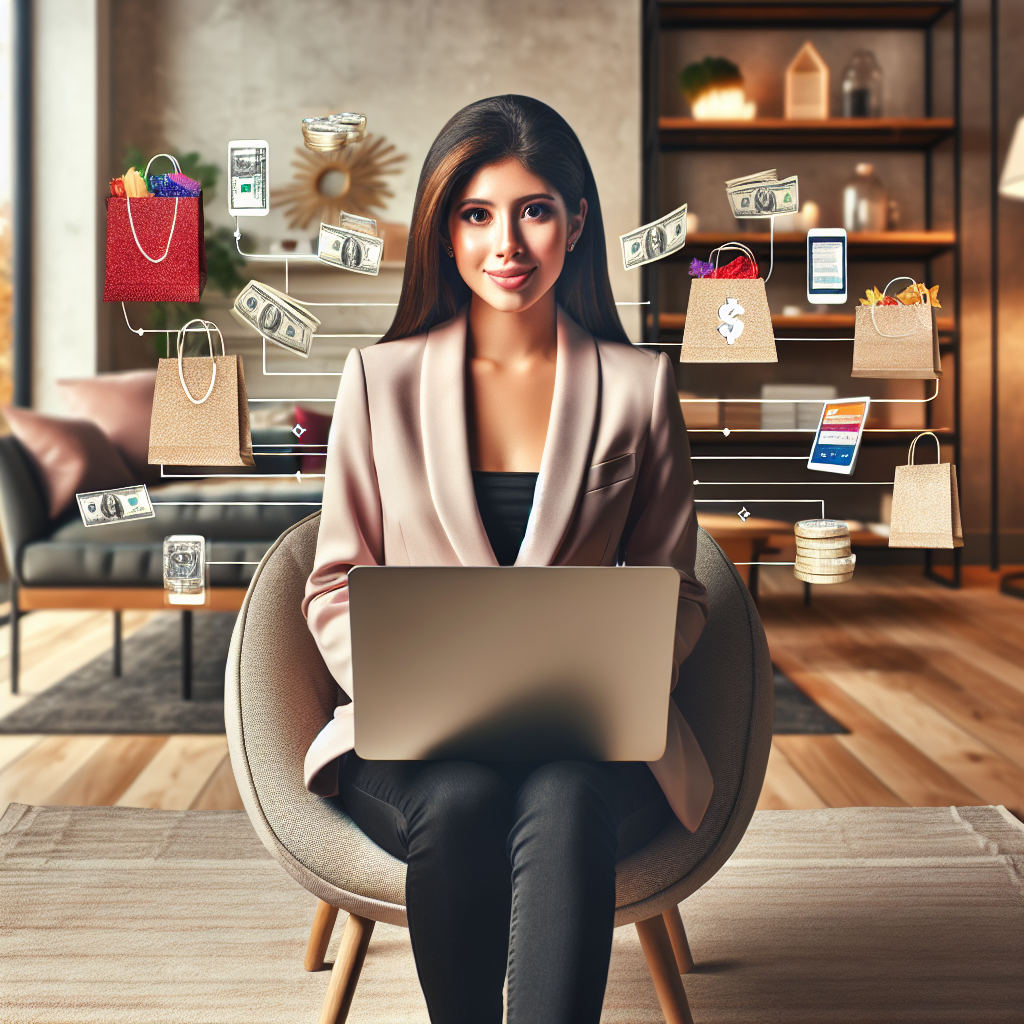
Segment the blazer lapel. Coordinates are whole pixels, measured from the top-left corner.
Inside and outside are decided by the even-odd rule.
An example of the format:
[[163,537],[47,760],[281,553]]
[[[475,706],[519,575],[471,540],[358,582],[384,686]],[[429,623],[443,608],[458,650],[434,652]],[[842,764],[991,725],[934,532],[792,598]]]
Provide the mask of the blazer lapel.
[[478,509],[472,478],[466,419],[466,363],[467,305],[448,321],[430,330],[425,345],[421,376],[420,413],[427,475],[432,499],[441,523],[462,565],[493,566],[498,564],[486,534]]
[[559,307],[557,311],[557,358],[553,402],[533,507],[516,565],[551,565],[570,527],[588,467],[597,423],[600,387],[600,370],[596,344],[592,336]]

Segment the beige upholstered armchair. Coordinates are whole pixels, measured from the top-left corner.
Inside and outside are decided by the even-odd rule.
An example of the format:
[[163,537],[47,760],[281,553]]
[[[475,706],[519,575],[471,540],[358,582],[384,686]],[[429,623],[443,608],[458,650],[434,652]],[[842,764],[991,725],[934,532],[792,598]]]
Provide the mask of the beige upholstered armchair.
[[[226,675],[225,717],[233,770],[246,810],[265,847],[298,882],[319,899],[306,954],[306,970],[321,968],[339,907],[349,913],[319,1022],[333,1024],[346,1018],[376,921],[405,925],[405,866],[368,839],[335,801],[322,799],[304,789],[302,767],[306,749],[334,711],[338,689],[309,634],[299,606],[312,564],[319,524],[319,513],[289,528],[268,552],[254,576],[236,623]],[[737,572],[711,538],[700,531],[696,575],[708,588],[712,616],[697,646],[684,665],[674,696],[708,758],[715,782],[714,800],[696,834],[673,820],[651,844],[618,864],[616,925],[635,923],[668,1024],[692,1021],[680,975],[693,965],[677,905],[714,875],[736,848],[753,814],[767,765],[773,718],[772,673],[765,636],[753,604]]]

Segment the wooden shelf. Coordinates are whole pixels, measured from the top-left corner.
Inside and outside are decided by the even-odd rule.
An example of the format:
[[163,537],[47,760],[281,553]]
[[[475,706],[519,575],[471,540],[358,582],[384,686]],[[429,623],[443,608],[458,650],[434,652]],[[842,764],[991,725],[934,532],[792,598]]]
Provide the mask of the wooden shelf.
[[[851,313],[825,314],[816,313],[797,316],[772,315],[773,332],[784,337],[804,335],[815,336],[832,334],[844,337],[852,336],[855,326],[856,315]],[[682,333],[685,327],[686,313],[663,312],[659,316],[659,330],[668,333]],[[955,326],[953,317],[945,316],[937,316],[937,326],[940,334],[948,335],[953,333]]]
[[[734,454],[743,454],[742,448],[754,448],[775,447],[781,449],[803,448],[808,451],[815,431],[782,430],[765,433],[750,429],[730,428],[730,434],[726,437],[720,429],[698,429],[687,429],[691,449],[695,452],[704,447],[718,447],[729,444],[735,448]],[[944,444],[952,444],[956,438],[955,432],[949,428],[916,428],[896,429],[867,428],[864,432],[862,447],[901,447],[906,449],[912,439],[925,429],[932,430]],[[789,481],[764,481],[757,486],[785,486]],[[704,484],[709,487],[713,484],[709,481]]]
[[659,7],[661,27],[670,29],[723,27],[740,28],[763,28],[810,27],[833,28],[849,27],[896,28],[928,28],[944,15],[956,9],[952,0],[787,0],[783,2],[765,2],[757,0],[661,0]]
[[746,121],[711,121],[682,117],[660,117],[659,122],[660,149],[664,152],[679,150],[741,150],[752,149],[799,150],[926,150],[951,137],[956,130],[953,118],[833,118],[825,120],[790,120],[782,118],[762,118]]
[[[848,234],[848,255],[850,259],[889,260],[912,259],[930,259],[952,250],[956,243],[955,231],[887,231],[854,233]],[[688,263],[695,256],[703,259],[711,249],[731,241],[740,242],[752,249],[759,258],[769,256],[770,232],[746,232],[738,230],[729,233],[695,232],[688,235],[685,247],[667,258],[675,262],[684,261]],[[806,234],[775,232],[775,258],[785,260],[806,259]]]

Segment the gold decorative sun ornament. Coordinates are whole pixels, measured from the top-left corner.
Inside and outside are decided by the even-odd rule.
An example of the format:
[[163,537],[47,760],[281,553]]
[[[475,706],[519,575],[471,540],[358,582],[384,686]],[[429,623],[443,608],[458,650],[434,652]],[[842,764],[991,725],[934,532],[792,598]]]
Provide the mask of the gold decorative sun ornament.
[[293,183],[275,194],[274,198],[283,204],[290,227],[304,230],[312,221],[336,223],[342,211],[371,217],[373,208],[383,209],[387,199],[394,195],[385,182],[385,176],[399,173],[406,156],[395,152],[395,146],[387,142],[384,137],[367,134],[362,142],[350,145],[331,153],[315,153],[303,148],[296,148],[297,159],[291,163],[297,170]]

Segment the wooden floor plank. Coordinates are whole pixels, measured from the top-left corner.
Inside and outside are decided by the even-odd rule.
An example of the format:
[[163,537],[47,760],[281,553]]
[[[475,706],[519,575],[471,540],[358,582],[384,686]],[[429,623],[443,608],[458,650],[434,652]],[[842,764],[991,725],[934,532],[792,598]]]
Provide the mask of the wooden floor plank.
[[910,806],[972,805],[983,802],[975,794],[841,689],[821,674],[806,671],[799,667],[797,653],[777,645],[773,653],[774,660],[793,682],[825,711],[850,731],[850,735],[838,735],[837,740],[889,789]]
[[9,734],[0,736],[0,772],[1,772],[41,741],[44,737],[40,734]]
[[44,805],[52,803],[51,795],[101,747],[106,738],[102,736],[50,736],[41,741],[0,772],[0,814],[13,802]]
[[168,741],[168,737],[159,735],[117,735],[108,737],[95,753],[51,795],[49,803],[63,805],[113,806]]
[[757,809],[791,810],[821,808],[827,805],[796,770],[774,742],[770,751],[765,781],[757,805]]
[[885,674],[882,682],[891,688],[911,693],[938,711],[951,721],[1019,767],[1024,769],[1024,727],[1017,714],[1009,714],[992,705],[977,693],[971,691],[969,687],[980,682],[978,674],[962,686],[932,668],[929,672]]
[[902,806],[906,803],[889,789],[840,743],[835,735],[787,735],[774,737],[774,742],[794,767],[830,807],[868,806]]
[[244,809],[231,766],[230,757],[226,754],[191,805],[191,809],[200,810],[221,810]]
[[1024,772],[913,694],[892,689],[876,677],[876,673],[860,672],[832,673],[828,676],[849,695],[884,720],[909,742],[915,745],[986,803],[1002,804],[1018,814],[1024,812]]
[[220,765],[227,750],[226,737],[222,735],[173,735],[117,801],[118,806],[143,807],[180,810],[189,808],[201,792],[212,774]]
[[[22,706],[29,700],[110,649],[112,644],[112,613],[106,612],[44,610],[23,616],[19,625],[22,646],[19,684],[20,694],[10,694],[10,625],[0,626],[0,718]],[[147,612],[124,612],[122,627],[125,640],[159,613]]]

